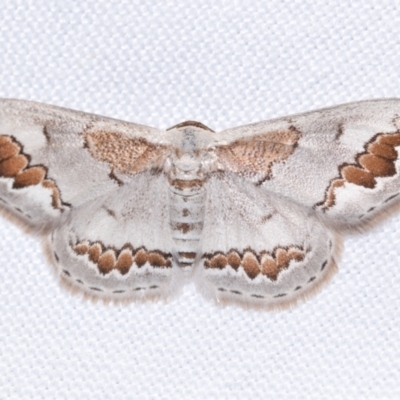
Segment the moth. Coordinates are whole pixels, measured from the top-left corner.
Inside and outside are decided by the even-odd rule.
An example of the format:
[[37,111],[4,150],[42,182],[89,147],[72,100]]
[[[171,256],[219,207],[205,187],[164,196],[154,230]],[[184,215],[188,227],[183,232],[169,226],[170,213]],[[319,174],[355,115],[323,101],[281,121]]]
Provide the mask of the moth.
[[169,299],[179,294],[184,284],[193,281],[201,294],[218,303],[265,309],[282,308],[295,305],[320,289],[336,273],[342,233],[364,227],[384,211],[398,203],[400,191],[399,162],[400,132],[400,99],[388,99],[363,101],[229,129],[216,133],[201,123],[192,121],[183,122],[165,131],[141,125],[28,101],[4,99],[0,101],[0,203],[3,214],[45,238],[46,253],[63,286],[92,299],[117,302]]

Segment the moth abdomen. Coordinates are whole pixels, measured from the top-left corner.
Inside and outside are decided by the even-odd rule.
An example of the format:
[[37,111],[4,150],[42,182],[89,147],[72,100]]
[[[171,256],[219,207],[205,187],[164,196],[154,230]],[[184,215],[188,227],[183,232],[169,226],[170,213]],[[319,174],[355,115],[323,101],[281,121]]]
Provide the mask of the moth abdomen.
[[[204,223],[204,208],[206,193],[204,187],[196,184],[191,186],[190,195],[186,194],[186,187],[179,184],[170,186],[169,193],[169,211],[170,225],[172,236],[178,255],[177,261],[181,266],[186,267],[192,266],[196,258],[203,229]],[[189,187],[191,181],[187,181]]]

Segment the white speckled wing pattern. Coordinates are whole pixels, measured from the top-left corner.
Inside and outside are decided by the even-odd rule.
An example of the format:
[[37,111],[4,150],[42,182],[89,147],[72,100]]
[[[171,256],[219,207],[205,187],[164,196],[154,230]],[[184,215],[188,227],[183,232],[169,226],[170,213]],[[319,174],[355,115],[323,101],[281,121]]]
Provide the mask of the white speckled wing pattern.
[[359,229],[399,201],[400,99],[381,99],[354,103],[230,129],[217,133],[198,122],[187,121],[165,131],[94,115],[22,100],[0,100],[0,205],[5,215],[47,238],[47,252],[62,283],[69,288],[90,298],[116,302],[168,299],[177,295],[184,284],[193,280],[201,294],[221,304],[234,304],[261,309],[281,308],[292,305],[314,293],[333,276],[340,247],[340,234],[351,229]]

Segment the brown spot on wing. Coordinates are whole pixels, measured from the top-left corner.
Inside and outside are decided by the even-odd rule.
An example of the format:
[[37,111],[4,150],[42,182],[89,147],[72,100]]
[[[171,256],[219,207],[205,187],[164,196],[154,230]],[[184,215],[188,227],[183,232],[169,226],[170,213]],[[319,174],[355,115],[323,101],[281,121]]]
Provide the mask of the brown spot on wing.
[[82,243],[78,243],[74,248],[75,252],[79,255],[83,255],[87,253],[88,252],[90,247],[88,242],[80,242]]
[[228,168],[238,174],[243,175],[262,175],[265,180],[271,176],[271,169],[274,163],[285,161],[294,151],[301,134],[296,128],[292,127],[285,130],[278,130],[234,141],[230,144],[216,147],[215,151],[220,161]]
[[304,260],[306,252],[303,249],[295,246],[289,247],[277,247],[272,253],[266,252],[258,253],[251,249],[246,249],[242,255],[239,252],[232,250],[226,254],[218,253],[211,255],[204,255],[204,267],[210,269],[225,269],[228,265],[237,271],[241,266],[249,278],[254,279],[260,274],[268,278],[273,281],[277,280],[280,273],[289,267],[291,261],[299,262]]
[[170,260],[166,260],[161,254],[155,252],[151,252],[148,257],[148,261],[151,266],[160,268],[163,267],[169,267],[171,266],[171,262]]
[[107,274],[108,273],[114,268],[116,260],[115,257],[115,252],[112,250],[108,250],[102,254],[99,258],[97,263],[99,271],[103,274]]
[[372,154],[374,154],[388,160],[393,160],[397,159],[397,152],[394,148],[394,147],[388,144],[383,143],[373,142],[374,143],[370,143],[367,147],[367,151]]
[[12,142],[11,138],[2,136],[0,138],[0,161],[13,157],[19,154],[21,147],[16,143]]
[[115,269],[119,270],[122,275],[123,275],[129,272],[129,270],[133,264],[134,260],[131,252],[130,249],[124,249],[120,254],[117,261],[114,266]]
[[237,270],[239,267],[241,263],[241,259],[238,253],[234,251],[232,251],[228,253],[227,257],[227,261],[230,266],[234,269]]
[[40,165],[30,166],[30,156],[22,152],[23,147],[13,136],[4,135],[0,137],[0,177],[11,178],[14,180],[13,185],[13,189],[19,189],[35,185],[41,185],[52,192],[52,206],[55,208],[61,208],[62,204],[60,192],[54,181],[50,179],[46,179],[47,173],[47,167]]
[[379,138],[379,143],[387,144],[388,145],[394,147],[400,146],[400,132],[394,132],[396,133],[388,134],[379,134],[378,140]]
[[343,183],[344,185],[345,181],[369,188],[375,187],[376,181],[374,175],[368,171],[353,165],[348,165],[342,168],[342,175],[344,179]]
[[90,246],[88,253],[90,261],[91,261],[96,264],[96,262],[97,264],[102,253],[102,247],[100,243],[95,243]]
[[243,256],[241,265],[246,273],[249,277],[249,278],[253,279],[258,276],[261,271],[259,262],[258,262],[257,258],[254,253],[250,251],[246,251]]
[[135,254],[134,261],[138,267],[142,267],[148,260],[148,253],[143,249],[141,249]]
[[54,181],[49,179],[46,179],[42,181],[42,186],[51,190],[52,192],[52,206],[55,208],[61,208],[63,203],[62,203],[61,199],[60,192]]
[[17,155],[0,162],[0,176],[8,178],[13,178],[21,171],[25,169],[28,164],[28,161],[26,157],[22,155]]
[[85,240],[78,243],[72,247],[76,254],[80,256],[88,255],[90,261],[97,265],[99,272],[105,275],[115,270],[119,271],[123,275],[127,274],[132,266],[136,264],[139,268],[143,266],[147,263],[154,268],[168,268],[172,267],[171,254],[163,253],[159,251],[152,251],[150,252],[144,248],[142,248],[135,250],[130,245],[126,245],[120,250],[110,246],[106,246],[99,242],[90,243],[89,241]]
[[206,259],[204,263],[206,268],[219,269],[224,269],[227,265],[227,259],[225,255],[221,254],[217,254],[212,257],[208,259]]
[[288,249],[286,248],[279,248],[275,250],[275,256],[273,259],[274,264],[270,264],[269,259],[266,264],[262,261],[262,273],[267,276],[273,281],[277,280],[279,273],[283,270],[287,269],[291,261],[294,260],[297,262],[304,261],[305,253],[298,248],[292,247]]
[[36,185],[40,183],[44,180],[46,174],[46,170],[42,166],[32,167],[20,173],[15,176],[13,188],[20,188],[33,185]]
[[359,157],[359,162],[362,167],[373,175],[377,177],[383,177],[392,176],[396,173],[396,169],[393,160],[389,160],[377,155],[369,154],[364,154]]
[[131,138],[121,133],[117,132],[98,130],[89,130],[85,133],[86,143],[88,148],[93,158],[108,163],[113,171],[122,173],[135,174],[140,172],[162,164],[168,151],[168,147],[163,145],[157,145],[150,142],[143,138]]
[[342,186],[346,183],[350,183],[370,189],[373,189],[377,183],[377,178],[381,178],[394,176],[396,172],[395,162],[398,157],[398,153],[395,147],[400,146],[400,132],[391,133],[380,133],[374,136],[364,147],[365,151],[355,156],[355,163],[351,164],[344,164],[339,167],[339,177],[332,180],[326,191],[325,198],[323,202],[316,204],[325,210],[331,207],[335,204],[335,189]]

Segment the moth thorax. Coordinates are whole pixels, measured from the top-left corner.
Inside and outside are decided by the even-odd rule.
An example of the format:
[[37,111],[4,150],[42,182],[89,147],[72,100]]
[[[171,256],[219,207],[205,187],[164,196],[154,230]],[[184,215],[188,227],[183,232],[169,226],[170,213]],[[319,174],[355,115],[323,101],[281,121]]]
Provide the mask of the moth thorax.
[[175,160],[174,161],[168,175],[170,186],[170,190],[183,196],[191,196],[203,191],[203,184],[205,179],[205,175],[202,170],[201,162],[189,156],[184,155],[180,158]]

